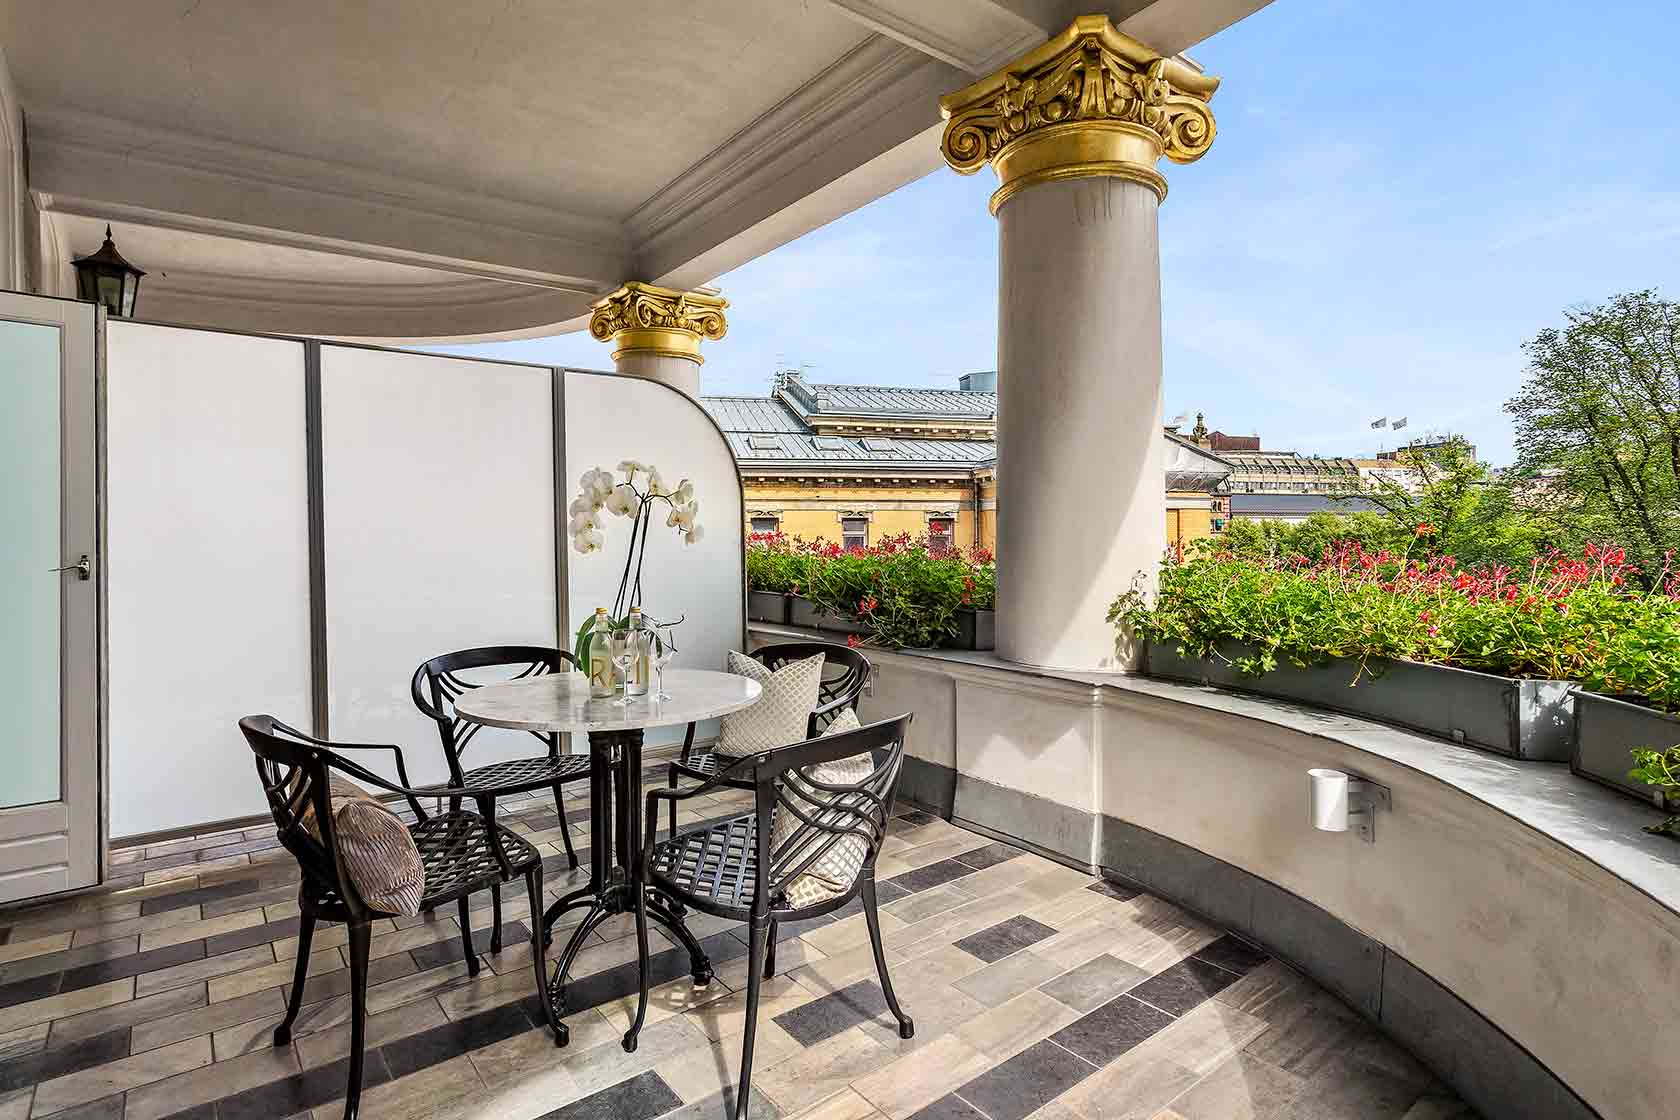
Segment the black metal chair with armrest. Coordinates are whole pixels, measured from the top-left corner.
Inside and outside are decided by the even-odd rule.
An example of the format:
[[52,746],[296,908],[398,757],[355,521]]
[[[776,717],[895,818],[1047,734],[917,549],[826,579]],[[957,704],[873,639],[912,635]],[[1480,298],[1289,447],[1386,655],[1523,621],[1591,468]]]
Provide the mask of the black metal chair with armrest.
[[[762,979],[772,974],[777,922],[815,917],[842,908],[861,895],[881,988],[903,1038],[913,1037],[914,1025],[898,1004],[889,976],[880,929],[875,882],[875,864],[886,834],[903,760],[905,739],[912,717],[907,715],[746,757],[699,785],[682,790],[649,791],[641,866],[647,885],[669,899],[702,912],[749,923],[748,992],[740,1083],[733,1108],[737,1120],[748,1116],[753,1052]],[[742,783],[755,791],[754,811],[657,841],[657,803],[664,799],[673,805],[717,787]],[[788,891],[848,840],[859,865],[850,884],[798,905],[789,902]],[[840,783],[812,777],[818,766],[867,753],[869,772],[858,781]],[[635,1020],[624,1038],[625,1049],[632,1051],[649,1002],[644,973]],[[637,929],[644,954],[647,946],[646,891],[638,893]],[[780,843],[772,844],[775,819],[788,815],[797,823],[785,827]]]
[[[481,670],[506,669],[502,681],[520,680],[573,671],[578,664],[570,652],[542,646],[492,646],[462,650],[434,657],[419,665],[411,681],[411,694],[416,707],[437,725],[450,775],[451,811],[458,811],[462,798],[472,798],[485,820],[494,823],[498,798],[541,789],[551,789],[566,852],[572,869],[579,866],[562,797],[565,784],[589,780],[591,769],[590,754],[561,754],[557,733],[527,731],[546,746],[546,755],[506,760],[463,770],[460,757],[482,726],[457,717],[453,703],[462,694],[489,681],[463,679],[460,673]],[[502,923],[499,884],[492,884],[492,952],[500,952]]]
[[[285,1018],[272,1035],[275,1046],[287,1045],[302,1002],[315,922],[336,921],[348,924],[352,1014],[345,1120],[357,1116],[363,1071],[369,950],[372,922],[388,915],[365,906],[350,882],[337,841],[329,771],[338,772],[376,789],[403,795],[416,818],[410,829],[425,873],[420,912],[457,901],[463,948],[470,971],[478,971],[468,914],[469,895],[523,874],[530,901],[533,963],[538,995],[557,1045],[565,1044],[565,1026],[554,1019],[543,947],[541,854],[522,837],[469,811],[427,815],[417,798],[448,794],[443,788],[410,788],[401,748],[391,744],[335,743],[309,736],[266,714],[243,717],[238,723],[249,745],[283,846],[295,857],[302,873],[299,894],[300,921],[295,974]],[[391,751],[400,784],[395,784],[339,753],[347,751]]]
[[[806,738],[816,738],[845,708],[855,709],[871,673],[871,664],[861,651],[840,644],[817,642],[790,642],[763,646],[749,655],[773,672],[788,664],[820,654],[825,656],[824,673],[818,694],[818,705],[809,715]],[[679,778],[705,781],[716,777],[738,760],[715,751],[694,751],[695,724],[688,724],[679,760],[669,764],[668,782],[670,789],[678,788]],[[751,789],[751,782],[726,780],[718,784],[735,789]],[[671,808],[670,831],[676,833],[675,804]]]

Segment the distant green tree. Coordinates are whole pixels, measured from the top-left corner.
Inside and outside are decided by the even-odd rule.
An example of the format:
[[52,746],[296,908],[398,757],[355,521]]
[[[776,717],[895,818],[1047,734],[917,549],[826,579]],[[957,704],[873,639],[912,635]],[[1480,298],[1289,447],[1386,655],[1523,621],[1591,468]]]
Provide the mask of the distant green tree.
[[1547,528],[1503,486],[1492,482],[1487,466],[1477,461],[1468,442],[1456,437],[1428,447],[1408,449],[1398,461],[1411,470],[1411,479],[1377,477],[1360,492],[1379,506],[1397,541],[1415,540],[1414,550],[1453,556],[1466,565],[1503,563],[1515,566],[1528,563],[1547,535]]
[[1615,295],[1603,304],[1567,311],[1565,326],[1543,330],[1523,346],[1529,360],[1526,383],[1505,406],[1515,423],[1517,499],[1543,521],[1560,545],[1570,549],[1588,540],[1615,541],[1649,569],[1659,564],[1663,553],[1680,545],[1680,304],[1659,298],[1653,289]]

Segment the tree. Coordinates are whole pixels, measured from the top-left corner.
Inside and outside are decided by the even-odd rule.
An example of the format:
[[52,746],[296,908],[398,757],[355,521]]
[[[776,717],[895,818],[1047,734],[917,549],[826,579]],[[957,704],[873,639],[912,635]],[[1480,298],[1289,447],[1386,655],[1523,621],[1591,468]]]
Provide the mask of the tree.
[[1406,484],[1381,476],[1361,492],[1380,507],[1400,539],[1414,539],[1423,551],[1453,556],[1466,565],[1503,563],[1518,567],[1528,562],[1540,546],[1547,530],[1505,487],[1492,482],[1487,467],[1475,459],[1468,441],[1456,437],[1427,447],[1408,448],[1401,453],[1413,476]]
[[1558,543],[1571,548],[1587,540],[1615,540],[1651,571],[1660,566],[1662,554],[1680,543],[1676,514],[1680,511],[1680,304],[1659,298],[1653,289],[1615,295],[1604,304],[1568,311],[1563,328],[1547,328],[1523,346],[1529,360],[1527,382],[1504,407],[1515,419],[1517,456],[1513,471],[1523,482],[1517,498],[1548,523]]

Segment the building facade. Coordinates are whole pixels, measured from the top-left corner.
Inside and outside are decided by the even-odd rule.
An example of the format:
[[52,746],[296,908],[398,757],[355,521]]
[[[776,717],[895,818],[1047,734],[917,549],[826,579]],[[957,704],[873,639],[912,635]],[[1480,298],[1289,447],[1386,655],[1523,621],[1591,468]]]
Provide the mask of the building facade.
[[[948,541],[953,547],[995,549],[997,530],[996,374],[991,371],[964,375],[957,390],[809,383],[796,370],[776,373],[769,396],[707,396],[699,398],[724,433],[736,456],[746,489],[745,528],[864,546],[901,533]],[[1218,532],[1229,515],[1224,482],[1232,468],[1223,458],[1168,430],[1164,435],[1167,541],[1182,544]]]

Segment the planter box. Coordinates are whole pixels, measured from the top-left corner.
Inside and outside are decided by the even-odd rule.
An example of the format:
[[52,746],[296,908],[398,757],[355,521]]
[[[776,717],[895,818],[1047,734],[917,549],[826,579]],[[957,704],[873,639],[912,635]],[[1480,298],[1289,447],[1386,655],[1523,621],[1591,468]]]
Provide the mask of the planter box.
[[[1515,758],[1533,761],[1569,761],[1573,756],[1572,682],[1514,679],[1451,667],[1396,660],[1356,679],[1357,663],[1341,660],[1306,670],[1287,663],[1260,677],[1244,677],[1224,661],[1180,658],[1174,646],[1151,643],[1146,650],[1146,670],[1150,675],[1215,685],[1314,705],[1395,724]],[[1252,651],[1235,642],[1220,647],[1225,656],[1242,656]]]
[[987,651],[995,649],[995,611],[960,608],[956,613],[957,633],[941,642],[943,648],[977,651]]
[[[1576,745],[1570,768],[1577,774],[1662,808],[1664,804],[1664,791],[1628,778],[1633,761],[1630,751],[1635,748],[1663,749],[1680,742],[1680,718],[1619,698],[1580,690],[1575,697]],[[1680,799],[1668,798],[1670,811],[1680,811]]]
[[761,591],[748,591],[748,619],[783,625],[789,624],[791,596],[787,594]]
[[836,633],[864,635],[870,633],[870,628],[865,624],[846,619],[819,613],[817,607],[809,600],[801,596],[790,596],[790,624],[797,627],[823,630]]

